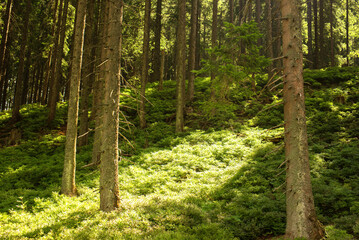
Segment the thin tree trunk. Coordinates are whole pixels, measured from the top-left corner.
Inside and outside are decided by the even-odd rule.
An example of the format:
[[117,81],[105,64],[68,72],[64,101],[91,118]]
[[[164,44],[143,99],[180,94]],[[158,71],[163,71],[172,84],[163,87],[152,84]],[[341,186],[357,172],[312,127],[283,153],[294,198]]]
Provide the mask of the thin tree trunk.
[[79,0],[76,13],[77,15],[75,25],[76,30],[74,39],[71,72],[70,85],[71,89],[70,94],[68,110],[68,118],[66,135],[65,152],[64,167],[63,171],[62,180],[61,193],[68,196],[76,196],[77,194],[76,186],[75,182],[76,162],[76,153],[77,131],[78,113],[79,95],[81,75],[81,70],[83,50],[84,36],[85,23],[86,15],[86,0]]
[[196,64],[195,69],[198,70],[200,69],[201,53],[201,21],[200,23],[201,17],[201,0],[198,0],[197,13],[197,28],[196,39],[197,37],[196,44]]
[[80,108],[80,117],[79,136],[79,140],[78,142],[80,147],[88,144],[89,116],[88,118],[89,106],[89,96],[91,92],[91,87],[93,83],[94,77],[94,61],[95,57],[94,50],[94,31],[95,23],[94,18],[95,4],[95,0],[87,0],[87,10],[86,23],[84,45],[83,67],[82,76],[82,86]]
[[229,23],[234,23],[234,0],[229,0]]
[[318,63],[320,68],[324,67],[325,63],[325,61],[324,54],[325,56],[324,49],[324,24],[325,26],[324,17],[324,0],[319,0],[319,40],[318,44],[319,50],[319,54]]
[[101,111],[103,107],[104,91],[104,78],[103,76],[105,71],[104,67],[107,60],[105,50],[107,31],[106,25],[108,21],[107,19],[106,4],[107,4],[106,0],[102,0],[100,10],[100,25],[99,29],[100,35],[99,47],[97,49],[97,54],[99,57],[100,61],[97,65],[97,76],[95,82],[94,91],[94,95],[93,112],[95,120],[95,130],[93,147],[92,158],[92,163],[95,164],[95,163],[99,164],[101,159],[101,143],[103,127],[103,123]]
[[119,150],[118,145],[119,123],[119,109],[120,87],[120,74],[121,68],[120,64],[121,50],[121,35],[122,27],[123,1],[117,1],[107,0],[108,12],[108,18],[109,20],[107,24],[108,32],[106,44],[106,55],[108,60],[105,64],[104,81],[105,85],[104,90],[104,98],[103,121],[104,128],[103,131],[102,150],[100,172],[100,210],[108,212],[119,208],[120,204],[118,170]]
[[[0,92],[2,92],[2,90],[4,83],[3,75],[5,74],[5,68],[4,64],[7,46],[8,38],[10,27],[11,16],[12,10],[12,5],[13,7],[12,1],[14,0],[8,0],[4,17],[4,25],[3,29],[1,42],[0,47]],[[1,95],[0,98],[1,100]]]
[[[5,70],[4,79],[4,83],[2,91],[2,98],[0,98],[1,104],[1,109],[3,112],[6,108],[7,92],[10,76],[10,69],[11,71],[10,64],[10,52],[8,47],[5,54],[5,58],[6,60],[4,63]],[[10,45],[10,40],[9,43],[8,41],[9,45]]]
[[[54,65],[52,70],[50,90],[49,101],[48,108],[49,106],[48,124],[50,125],[55,118],[56,112],[56,107],[59,96],[60,88],[60,79],[62,75],[62,59],[65,36],[68,5],[68,0],[64,0],[63,10],[59,12],[58,27],[56,38],[59,39],[55,42],[54,55]],[[60,2],[60,7],[62,7],[62,0]]]
[[24,71],[26,48],[28,40],[28,33],[29,17],[31,10],[31,0],[27,0],[26,3],[26,9],[24,19],[22,34],[22,38],[20,50],[19,63],[17,79],[16,84],[15,94],[13,107],[12,118],[15,122],[19,120],[21,116],[20,115],[20,109],[21,105],[22,93],[24,78]]
[[[216,47],[217,46],[218,28],[218,0],[213,0],[212,19],[212,31],[211,44],[212,49]],[[215,81],[216,76],[214,72],[215,71],[211,71],[211,101],[215,101],[216,96]],[[212,62],[215,60],[215,56],[213,55],[211,56]]]
[[330,0],[330,42],[331,48],[331,52],[330,56],[331,54],[330,60],[331,58],[331,66],[334,67],[335,65],[335,60],[334,45],[334,41],[333,26],[334,22],[333,24],[333,0]]
[[196,44],[197,36],[196,38],[197,33],[198,7],[198,0],[192,0],[191,19],[191,27],[190,38],[189,47],[188,68],[188,76],[189,74],[188,81],[188,101],[192,101],[194,97],[194,87],[195,75],[192,70],[195,70],[196,58]]
[[185,94],[185,63],[186,41],[186,1],[178,0],[178,14],[177,37],[176,70],[177,88],[176,86],[177,91],[176,116],[176,132],[183,132],[184,128],[184,118]]
[[165,61],[166,51],[163,49],[161,52],[161,58],[160,69],[160,73],[159,86],[158,90],[161,91],[163,90],[163,85],[164,75]]
[[313,197],[310,175],[305,111],[304,92],[303,69],[303,62],[300,7],[300,0],[282,0],[281,5],[281,9],[283,20],[283,34],[284,74],[284,111],[285,133],[286,178],[286,204],[287,214],[286,237],[290,239],[299,238],[304,238],[314,240],[323,238],[323,231],[316,216]]
[[161,40],[162,22],[161,24],[162,18],[162,0],[157,0],[156,11],[156,17],[154,27],[154,45],[155,43],[154,50],[154,56],[153,69],[152,80],[155,81],[159,81],[160,77],[160,73],[161,69],[160,70],[161,64]]
[[146,126],[145,111],[145,106],[146,100],[145,96],[146,90],[146,84],[148,80],[149,60],[149,51],[150,31],[150,27],[151,15],[150,17],[151,9],[151,0],[146,0],[145,3],[144,29],[143,46],[142,66],[141,73],[141,81],[140,102],[140,113],[139,111],[140,127],[143,128],[147,127]]
[[319,62],[318,64],[319,58],[319,43],[318,18],[318,5],[317,1],[319,0],[313,0],[313,6],[314,24],[314,30],[315,44],[313,62],[313,66],[315,69],[319,68]]
[[308,48],[308,58],[307,56],[309,63],[309,67],[312,68],[313,66],[313,44],[312,27],[312,0],[307,0],[307,13],[308,31],[308,40],[307,44]]
[[[266,28],[267,34],[267,54],[268,58],[273,59],[273,38],[272,33],[273,35],[272,24],[272,9],[271,0],[266,0],[267,18],[266,22],[267,24],[267,30]],[[274,66],[272,61],[268,67],[268,80],[270,80],[274,74],[273,71]]]

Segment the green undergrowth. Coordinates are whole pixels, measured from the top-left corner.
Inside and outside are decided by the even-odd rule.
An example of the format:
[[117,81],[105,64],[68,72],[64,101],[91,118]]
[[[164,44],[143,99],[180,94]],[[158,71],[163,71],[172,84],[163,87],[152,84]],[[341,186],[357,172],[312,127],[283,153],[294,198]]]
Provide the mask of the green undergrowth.
[[[121,138],[122,159],[119,164],[121,207],[117,212],[105,213],[99,211],[99,171],[82,167],[91,161],[91,145],[78,149],[77,160],[77,183],[79,196],[74,198],[59,195],[63,162],[65,137],[61,129],[65,121],[65,114],[58,114],[57,128],[42,130],[46,121],[46,108],[34,105],[23,107],[23,122],[18,123],[26,137],[20,145],[0,149],[0,239],[187,239],[264,239],[283,235],[285,230],[285,179],[283,129],[283,114],[280,94],[264,94],[260,97],[247,99],[234,88],[224,115],[210,118],[205,111],[209,94],[209,78],[203,78],[196,82],[196,101],[187,107],[186,119],[188,123],[185,134],[174,134],[175,82],[166,80],[163,92],[158,92],[156,84],[149,84],[147,107],[148,114],[146,130],[132,126],[138,123],[136,94],[128,89],[122,92],[133,97],[122,99],[122,134],[127,140]],[[306,71],[305,80],[309,147],[313,189],[318,218],[325,225],[327,240],[355,239],[359,238],[359,179],[358,102],[359,94],[357,70],[350,68],[346,71],[338,68],[326,70]],[[7,112],[0,114],[0,124],[6,122],[10,116]],[[58,106],[65,111],[65,103]],[[328,75],[337,77],[327,80]]]

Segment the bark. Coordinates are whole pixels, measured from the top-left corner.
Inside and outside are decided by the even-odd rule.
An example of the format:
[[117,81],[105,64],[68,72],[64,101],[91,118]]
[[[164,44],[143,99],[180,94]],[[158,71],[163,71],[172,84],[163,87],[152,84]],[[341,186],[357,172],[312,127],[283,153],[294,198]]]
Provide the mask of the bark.
[[13,107],[12,118],[15,122],[19,120],[21,116],[20,115],[20,109],[21,105],[22,93],[24,78],[25,56],[28,39],[28,33],[29,17],[31,10],[31,0],[27,0],[26,3],[26,7],[22,32],[22,37],[20,50],[19,63],[17,79],[16,84],[15,94]]
[[319,58],[319,39],[318,22],[318,4],[317,0],[313,0],[313,6],[314,24],[314,32],[315,44],[313,60],[313,68],[317,69],[319,66],[319,62],[318,64]]
[[331,52],[330,56],[331,62],[331,66],[334,67],[335,65],[335,59],[334,46],[334,42],[333,25],[333,0],[330,0],[330,38]]
[[68,116],[66,136],[65,151],[64,167],[63,171],[62,180],[61,193],[68,196],[76,196],[77,194],[76,186],[75,182],[76,162],[76,153],[77,131],[78,113],[79,95],[81,75],[81,70],[83,50],[84,37],[84,33],[86,14],[86,0],[79,0],[77,6],[75,28],[76,28],[73,46],[72,59],[71,73],[70,84],[71,89],[70,94],[68,109]]
[[[48,94],[49,78],[50,80],[51,71],[53,63],[53,47],[51,47],[49,53],[48,58],[46,66],[45,77],[42,92],[41,100],[41,104],[44,105],[47,103]],[[58,0],[55,0],[54,4],[53,19],[53,23],[51,32],[51,36],[55,36],[57,10],[58,8]],[[55,44],[55,38],[53,41],[54,41]]]
[[164,73],[165,61],[166,51],[163,49],[161,52],[161,56],[160,71],[159,87],[158,89],[159,91],[163,90],[163,85]]
[[308,40],[307,44],[308,48],[308,56],[307,56],[309,63],[309,67],[312,68],[313,66],[313,44],[312,27],[312,0],[307,0],[307,13],[308,31]]
[[[6,109],[7,91],[8,86],[10,77],[10,53],[8,48],[6,51],[5,57],[6,61],[4,62],[4,66],[6,70],[5,69],[4,80],[4,84],[2,90],[2,97],[0,98],[1,104],[1,109],[2,111]],[[10,44],[10,41],[9,42]]]
[[107,18],[106,5],[106,0],[102,0],[100,10],[100,29],[99,27],[100,36],[99,47],[97,47],[97,54],[99,57],[100,61],[97,65],[97,74],[96,79],[94,85],[94,94],[93,113],[95,121],[96,126],[95,127],[94,141],[93,146],[92,159],[92,163],[100,163],[101,155],[101,144],[103,125],[101,110],[103,106],[104,93],[103,89],[104,89],[103,75],[105,71],[104,67],[105,67],[106,58],[105,51],[105,37],[107,33],[106,22],[108,22]]
[[[211,42],[212,46],[210,47],[214,48],[217,46],[218,28],[218,0],[213,0],[212,25],[212,31]],[[211,101],[215,101],[216,93],[214,81],[215,81],[216,76],[213,70],[211,73]],[[212,62],[214,62],[215,58],[215,56],[211,56]]]
[[94,80],[94,61],[95,57],[94,48],[94,31],[95,23],[94,19],[95,1],[93,0],[87,0],[87,8],[86,23],[84,45],[83,67],[82,70],[82,86],[80,108],[80,115],[79,138],[79,146],[84,146],[88,144],[89,116],[88,118],[89,106],[89,97],[91,90],[92,84]]
[[[266,32],[267,30],[267,54],[268,58],[273,59],[273,38],[272,33],[273,35],[272,26],[272,7],[271,0],[266,0],[267,17],[266,24],[267,22],[267,27]],[[274,66],[272,61],[268,67],[268,79],[269,81],[272,77],[274,73],[273,70]]]
[[186,1],[178,0],[178,13],[177,38],[177,42],[176,65],[176,74],[177,84],[176,91],[177,95],[176,100],[177,98],[176,107],[176,132],[183,132],[184,128],[184,117],[185,95],[185,62],[186,40]]
[[145,113],[145,109],[146,97],[145,99],[146,85],[148,80],[149,60],[149,52],[150,30],[150,25],[151,15],[150,17],[151,9],[151,0],[146,0],[145,3],[144,29],[143,46],[142,64],[141,75],[141,81],[140,102],[140,113],[139,111],[140,127],[145,129],[146,125]]
[[[58,28],[56,38],[59,40],[55,40],[54,57],[54,64],[52,70],[50,90],[49,100],[48,109],[49,107],[48,123],[50,125],[55,118],[56,112],[56,107],[59,96],[60,88],[60,81],[62,74],[62,60],[63,50],[65,38],[66,28],[66,24],[68,8],[68,1],[70,0],[65,0],[63,10],[59,12],[58,24]],[[62,5],[62,0],[60,2],[60,8]]]
[[201,0],[198,0],[197,13],[197,28],[196,39],[197,37],[196,44],[196,64],[195,69],[198,70],[200,69],[201,53],[201,20]]
[[198,0],[192,0],[191,19],[191,28],[189,46],[188,68],[188,101],[192,101],[194,97],[194,87],[195,75],[192,70],[195,70],[196,58],[196,49],[197,31],[198,11]]
[[30,72],[31,58],[31,51],[28,47],[26,55],[26,59],[24,67],[24,73],[23,84],[21,98],[21,105],[23,105],[27,103],[28,90],[29,86],[29,76]]
[[[3,75],[5,74],[5,68],[4,64],[7,46],[10,26],[11,17],[12,9],[13,4],[12,3],[13,0],[8,0],[4,17],[4,25],[2,35],[1,34],[2,37],[0,45],[0,92],[2,92],[2,90],[4,83]],[[0,98],[1,100],[1,96]]]
[[284,110],[285,132],[286,179],[286,204],[287,216],[286,237],[290,239],[301,238],[316,240],[323,238],[323,231],[316,216],[311,183],[309,162],[305,111],[303,79],[303,60],[301,27],[300,4],[300,0],[282,0],[281,5],[281,10],[283,18],[283,40],[284,66]]
[[324,23],[325,25],[324,18],[324,0],[319,0],[319,40],[318,44],[319,50],[319,54],[318,63],[320,68],[322,68],[324,65],[325,61],[324,54],[325,56],[324,49]]
[[156,11],[156,17],[154,27],[154,54],[153,71],[152,80],[154,81],[158,81],[160,80],[161,62],[161,38],[162,22],[161,24],[162,18],[162,0],[157,0]]
[[123,1],[117,1],[107,0],[108,12],[108,17],[109,21],[106,25],[108,29],[108,34],[106,37],[106,51],[107,61],[104,65],[106,70],[104,73],[104,94],[103,125],[104,125],[102,143],[102,150],[100,172],[100,210],[108,212],[119,208],[120,204],[119,188],[118,169],[119,151],[118,144],[119,122],[119,109],[120,87],[120,72],[121,68],[120,64],[121,50],[121,39],[123,7]]

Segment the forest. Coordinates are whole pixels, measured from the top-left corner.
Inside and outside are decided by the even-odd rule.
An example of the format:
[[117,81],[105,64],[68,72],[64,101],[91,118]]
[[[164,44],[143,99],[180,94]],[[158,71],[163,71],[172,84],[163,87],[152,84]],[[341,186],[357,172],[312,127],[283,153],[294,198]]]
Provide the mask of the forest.
[[83,0],[0,0],[0,239],[87,239],[220,240],[305,239],[351,240],[359,237],[359,0]]

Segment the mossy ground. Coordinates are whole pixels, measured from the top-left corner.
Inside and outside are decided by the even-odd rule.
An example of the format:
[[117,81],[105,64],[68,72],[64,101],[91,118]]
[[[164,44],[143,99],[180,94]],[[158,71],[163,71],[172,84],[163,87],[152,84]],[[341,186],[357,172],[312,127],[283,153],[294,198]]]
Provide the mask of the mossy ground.
[[[91,145],[78,149],[77,164],[77,183],[80,196],[72,198],[59,195],[64,153],[64,129],[66,104],[59,104],[59,113],[53,129],[46,128],[46,108],[37,105],[25,106],[22,111],[23,119],[18,125],[22,130],[24,140],[17,146],[0,149],[0,239],[201,239],[260,239],[283,235],[285,228],[284,166],[282,105],[278,104],[280,96],[267,93],[258,98],[245,98],[239,89],[233,89],[230,101],[224,102],[223,114],[212,116],[206,114],[209,79],[202,79],[197,82],[196,101],[187,112],[187,126],[186,133],[175,135],[173,123],[175,83],[167,80],[164,92],[159,93],[153,83],[148,90],[148,129],[142,130],[123,123],[123,134],[131,143],[133,148],[124,140],[120,141],[123,155],[119,172],[121,199],[121,209],[111,213],[99,212],[99,174],[97,170],[82,167],[91,161]],[[358,110],[359,88],[358,69],[344,69],[336,68],[323,71],[306,71],[306,79],[308,130],[313,189],[319,219],[326,227],[328,239],[351,239],[359,237],[359,185]],[[136,101],[127,98],[122,100],[124,116],[133,123],[137,124]],[[5,112],[0,115],[3,125],[11,115]]]

